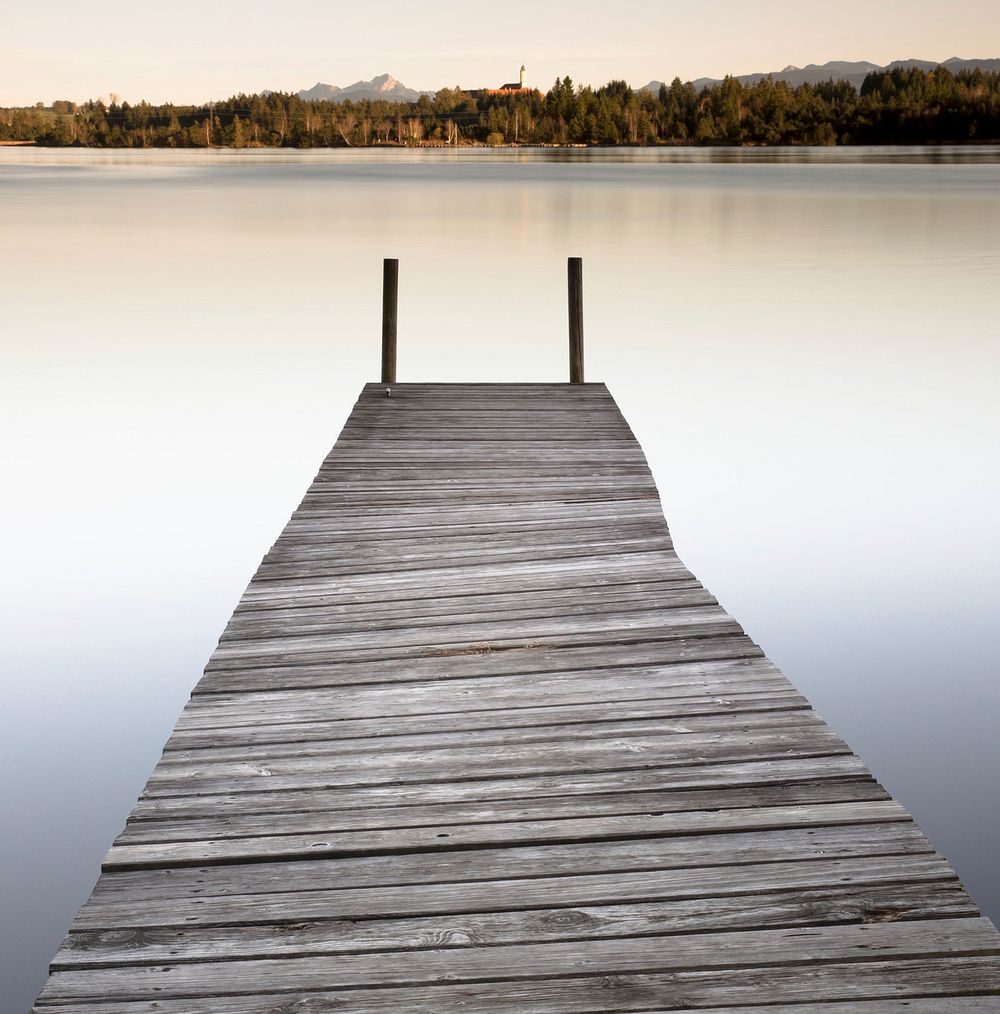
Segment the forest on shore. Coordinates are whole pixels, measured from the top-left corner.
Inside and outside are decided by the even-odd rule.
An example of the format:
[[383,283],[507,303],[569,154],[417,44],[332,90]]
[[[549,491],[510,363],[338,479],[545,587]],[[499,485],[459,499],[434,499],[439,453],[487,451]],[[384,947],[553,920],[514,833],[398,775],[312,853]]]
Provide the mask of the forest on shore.
[[76,104],[67,100],[24,108],[0,108],[0,141],[64,147],[306,147],[461,145],[813,145],[967,143],[1000,141],[1000,72],[900,68],[870,73],[859,90],[844,80],[795,87],[769,78],[747,85],[731,77],[703,90],[677,79],[656,92],[636,91],[620,80],[601,87],[577,86],[568,78],[558,79],[546,94],[533,90],[510,94],[445,89],[412,103],[307,101],[292,93],[240,94],[224,101],[195,106],[130,104],[113,97]]

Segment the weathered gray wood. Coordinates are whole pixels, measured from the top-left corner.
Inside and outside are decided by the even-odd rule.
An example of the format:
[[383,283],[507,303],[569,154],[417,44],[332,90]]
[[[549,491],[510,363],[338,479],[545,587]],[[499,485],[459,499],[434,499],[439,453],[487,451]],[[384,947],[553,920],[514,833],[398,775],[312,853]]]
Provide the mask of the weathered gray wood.
[[888,922],[976,916],[975,907],[957,881],[921,881],[915,882],[783,891],[750,896],[726,896],[674,901],[527,909],[503,912],[473,912],[447,916],[422,914],[403,919],[373,919],[368,912],[357,912],[355,917],[273,924],[183,928],[122,932],[83,931],[70,934],[52,963],[53,970],[201,961],[286,957],[487,946],[504,944],[618,938],[746,929]]
[[116,871],[100,878],[84,911],[118,899],[139,907],[156,898],[168,898],[179,904],[189,898],[202,905],[207,897],[240,894],[269,895],[273,893],[468,881],[592,874],[604,874],[742,864],[931,854],[932,848],[918,828],[905,822],[693,835],[677,838],[631,839],[459,850],[310,859]]
[[415,917],[420,915],[518,911],[538,908],[592,906],[636,901],[661,902],[733,897],[744,899],[786,892],[800,892],[833,885],[846,890],[905,884],[958,883],[942,857],[926,854],[783,861],[754,864],[620,872],[612,878],[603,873],[477,881],[438,882],[388,886],[282,889],[279,884],[262,899],[259,893],[216,893],[208,897],[194,890],[182,897],[152,895],[136,902],[138,890],[102,896],[81,910],[73,925],[74,931],[175,927],[219,927],[262,923],[262,914],[273,923]]
[[170,762],[176,753],[191,750],[237,750],[291,743],[303,745],[337,739],[370,738],[439,732],[448,735],[483,729],[503,733],[521,729],[527,735],[532,728],[542,730],[565,725],[589,725],[597,735],[602,727],[615,722],[658,719],[663,722],[704,719],[737,720],[742,716],[757,718],[765,713],[781,721],[786,714],[809,710],[806,700],[789,689],[778,688],[772,691],[744,692],[732,697],[660,698],[646,695],[637,700],[541,704],[507,708],[358,719],[338,718],[253,724],[251,711],[233,712],[233,724],[176,729],[165,746],[164,763]]
[[355,652],[353,657],[331,659],[320,654],[275,664],[215,667],[211,662],[194,693],[205,694],[300,689],[467,678],[513,676],[621,668],[760,658],[762,650],[746,637],[724,633],[732,628],[723,621],[710,620],[699,626],[672,629],[673,636],[649,639],[610,636],[593,644],[550,644],[528,638],[499,645],[488,641],[408,652],[380,657],[377,651]]
[[329,811],[367,806],[419,805],[535,799],[557,799],[606,793],[630,794],[651,791],[675,791],[679,789],[762,786],[825,779],[839,781],[868,775],[861,761],[851,753],[831,756],[796,757],[705,765],[574,773],[570,779],[560,774],[470,781],[375,785],[329,789],[303,788],[267,793],[212,794],[204,793],[192,796],[141,796],[133,813],[134,819],[190,819],[209,815],[238,816],[263,813],[284,814],[310,810]]
[[1000,1010],[1000,939],[920,830],[677,558],[642,451],[604,385],[419,385],[367,384],[337,443],[243,596],[100,878],[57,957],[37,1010],[105,1014],[272,1014],[313,1011],[541,1014],[684,1010],[860,1012]]
[[528,640],[544,639],[546,643],[558,645],[570,639],[573,645],[637,639],[664,639],[680,628],[686,634],[737,633],[739,626],[716,605],[698,604],[657,611],[640,610],[568,617],[550,617],[520,620],[517,638],[509,638],[509,621],[456,622],[399,629],[375,629],[360,632],[306,633],[290,636],[260,636],[221,643],[215,653],[215,669],[236,668],[250,660],[261,660],[266,665],[275,660],[312,657],[347,658],[354,651],[379,650],[400,658],[409,657],[409,650],[436,647],[445,650],[455,645],[488,643],[496,650],[504,647],[524,645]]
[[646,612],[687,606],[716,604],[710,593],[688,581],[677,581],[658,585],[625,586],[611,591],[603,589],[573,591],[562,595],[534,593],[505,594],[427,599],[423,598],[385,605],[306,607],[253,611],[245,610],[235,614],[222,641],[239,640],[276,634],[291,636],[314,632],[333,633],[383,629],[387,631],[408,628],[412,629],[456,621],[471,623],[487,621],[515,623],[523,619],[541,619],[553,616],[567,617],[599,614],[612,606]]
[[822,728],[821,720],[809,709],[699,715],[680,721],[671,721],[654,714],[647,703],[639,714],[617,721],[603,711],[579,717],[577,721],[508,728],[498,724],[472,730],[419,729],[386,734],[375,720],[369,723],[374,730],[356,726],[354,736],[342,728],[329,728],[328,736],[305,743],[294,737],[288,742],[248,745],[241,747],[205,747],[187,750],[169,742],[159,767],[166,772],[180,765],[201,765],[218,762],[239,763],[259,761],[265,762],[283,757],[321,757],[339,754],[355,755],[361,752],[385,753],[392,750],[437,749],[449,746],[479,748],[520,743],[553,743],[570,740],[581,741],[638,736],[747,733],[754,729],[766,730]]
[[429,548],[436,554],[500,547],[526,547],[567,546],[590,549],[612,541],[644,539],[661,540],[666,545],[669,541],[652,521],[641,520],[616,524],[591,524],[575,532],[555,531],[549,525],[524,528],[511,532],[496,531],[496,524],[436,534],[418,528],[402,531],[385,530],[365,533],[329,533],[305,529],[281,537],[264,560],[277,559],[285,561],[319,559],[349,552],[352,558],[404,557],[408,554],[426,554]]
[[[251,711],[256,717],[252,722],[283,722],[295,718],[368,718],[397,714],[432,714],[444,711],[463,712],[545,704],[581,704],[640,699],[720,701],[731,694],[791,691],[791,685],[769,660],[757,653],[747,658],[673,659],[605,667],[564,668],[543,673],[536,672],[534,659],[520,672],[509,672],[501,676],[456,676],[444,682],[438,678],[383,683],[376,680],[350,686],[286,687],[271,689],[235,691],[222,688],[215,694],[194,695],[183,712],[177,728],[237,725],[236,715]],[[438,665],[447,666],[451,656],[443,656]],[[533,695],[541,699],[524,702]],[[735,645],[743,648],[742,638]]]
[[[452,712],[504,706],[498,703],[506,692],[517,695],[507,706],[520,702],[534,690],[544,701],[527,701],[528,705],[549,702],[552,694],[574,695],[577,702],[637,698],[635,691],[648,691],[646,697],[703,698],[747,691],[792,689],[786,678],[757,650],[747,653],[745,638],[713,639],[708,652],[678,654],[676,645],[626,646],[618,652],[620,665],[608,666],[593,665],[595,650],[565,649],[559,654],[569,664],[539,672],[539,651],[522,656],[522,665],[482,674],[465,671],[487,653],[435,656],[432,665],[368,663],[348,686],[329,685],[333,677],[329,665],[326,684],[296,686],[291,680],[280,686],[236,688],[231,674],[215,693],[194,694],[183,715],[181,724],[238,710],[256,709],[262,722],[311,704],[328,709],[321,717],[333,717],[333,708],[344,717],[360,714],[377,702],[393,712],[398,706],[408,713],[432,713],[450,703]],[[366,711],[371,716],[387,712]]]
[[1000,938],[989,921],[975,918],[846,926],[828,925],[819,930],[802,928],[671,936],[667,947],[660,938],[634,938],[626,948],[616,939],[394,953],[391,962],[377,954],[355,954],[333,961],[312,957],[149,966],[133,966],[53,972],[39,999],[43,1000],[129,1000],[160,996],[253,995],[263,990],[280,991],[433,985],[445,977],[452,982],[537,980],[569,971],[575,976],[765,967],[775,964],[808,965],[820,962],[864,961],[876,953],[881,960],[1000,955]]
[[829,780],[726,788],[561,796],[534,800],[499,800],[333,810],[286,811],[277,822],[273,813],[241,814],[238,820],[220,814],[206,819],[132,819],[117,839],[115,845],[225,838],[243,838],[272,833],[279,827],[282,834],[336,833],[347,830],[428,827],[510,821],[624,814],[676,813],[705,810],[886,800],[885,790],[871,779]]
[[824,724],[815,729],[778,731],[748,735],[729,734],[646,737],[624,739],[562,742],[556,750],[547,744],[520,744],[502,747],[386,752],[379,756],[362,753],[347,757],[276,759],[267,763],[215,764],[178,768],[159,767],[147,783],[144,795],[188,795],[197,793],[272,792],[311,786],[321,788],[437,781],[474,781],[498,777],[511,778],[537,774],[568,775],[596,771],[624,771],[634,768],[663,767],[793,756],[829,756],[849,752],[849,748]]
[[[814,1002],[840,998],[829,1010],[868,1013],[868,1001],[902,997],[924,1002],[921,1014],[965,1014],[969,1011],[997,1013],[1000,973],[995,957],[926,958],[916,959],[730,969],[589,976],[468,985],[422,985],[411,988],[297,992],[267,993],[251,996],[172,999],[166,998],[110,1004],[69,1001],[75,1014],[267,1014],[348,1010],[353,1014],[426,1014],[430,1010],[460,1010],[465,1014],[604,1014],[608,1012],[675,1012],[727,1008],[743,1014],[758,1007],[762,998],[791,1007],[767,1006],[761,1009],[811,1014]],[[896,1006],[875,1005],[878,1014],[891,1010],[910,1010],[905,1001],[893,1000]],[[40,1011],[53,1009],[50,1002],[35,1008]],[[971,1001],[968,993],[989,999]]]
[[470,848],[583,841],[611,841],[635,838],[674,837],[697,834],[884,823],[890,821],[909,821],[909,815],[897,802],[886,801],[730,809],[721,811],[593,817],[472,824],[449,823],[438,826],[338,832],[334,834],[301,836],[292,834],[149,844],[114,845],[102,863],[105,870],[167,867],[357,855],[369,855]]

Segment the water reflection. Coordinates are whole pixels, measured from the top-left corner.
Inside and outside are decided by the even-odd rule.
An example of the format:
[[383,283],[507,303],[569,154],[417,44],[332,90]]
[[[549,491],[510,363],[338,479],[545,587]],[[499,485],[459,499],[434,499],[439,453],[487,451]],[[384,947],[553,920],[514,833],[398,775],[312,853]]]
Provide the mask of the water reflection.
[[347,150],[340,149],[147,149],[143,150],[13,147],[4,150],[1,165],[183,165],[218,165],[224,163],[286,165],[321,164],[446,164],[465,161],[477,164],[494,161],[502,164],[540,162],[551,164],[695,164],[940,165],[997,164],[1000,160],[998,145],[855,146],[745,147],[551,147],[539,145],[516,148],[398,148],[390,146]]

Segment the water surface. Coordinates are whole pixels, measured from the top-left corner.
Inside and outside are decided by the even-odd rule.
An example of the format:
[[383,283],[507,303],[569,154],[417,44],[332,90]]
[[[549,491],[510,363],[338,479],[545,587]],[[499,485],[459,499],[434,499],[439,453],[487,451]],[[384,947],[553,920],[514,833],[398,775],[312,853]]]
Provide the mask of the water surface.
[[648,453],[681,556],[918,819],[987,912],[1000,917],[998,784],[1000,540],[996,447],[1000,412],[1000,149],[543,151],[539,152],[110,152],[0,149],[0,424],[3,694],[0,960],[7,1010],[27,1008],[64,931],[97,876],[99,860],[130,810],[242,589],[301,496],[365,381],[378,377],[381,257],[400,257],[400,380],[565,380],[565,256],[584,256],[588,379],[607,381]]

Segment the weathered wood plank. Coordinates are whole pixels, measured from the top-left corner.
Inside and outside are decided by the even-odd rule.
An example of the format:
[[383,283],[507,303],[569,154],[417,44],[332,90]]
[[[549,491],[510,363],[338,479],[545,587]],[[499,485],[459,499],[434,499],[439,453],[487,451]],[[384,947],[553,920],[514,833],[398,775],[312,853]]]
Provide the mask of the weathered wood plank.
[[447,735],[489,729],[504,734],[517,730],[548,729],[564,725],[586,725],[597,728],[613,723],[639,720],[684,723],[707,719],[735,721],[768,713],[780,720],[783,714],[809,711],[806,700],[792,691],[782,688],[759,692],[746,692],[726,698],[699,697],[683,699],[646,697],[635,700],[527,706],[520,708],[500,708],[363,719],[336,718],[314,721],[284,721],[255,725],[248,709],[233,713],[233,726],[208,725],[174,732],[165,746],[163,763],[168,763],[176,754],[191,750],[238,750],[290,743],[306,744],[328,740],[440,733]]
[[101,877],[83,911],[120,899],[141,907],[156,898],[167,898],[178,904],[187,897],[200,903],[212,896],[242,894],[269,895],[274,893],[370,887],[500,880],[513,878],[605,874],[759,863],[925,855],[933,852],[923,833],[911,823],[889,823],[694,835],[677,838],[632,839],[394,854],[353,856],[320,859],[115,871]]
[[564,560],[556,562],[497,564],[394,574],[344,575],[251,582],[242,599],[245,608],[265,608],[264,602],[286,605],[320,604],[324,602],[381,601],[419,597],[445,597],[501,591],[513,592],[644,583],[672,578],[690,580],[690,573],[677,558],[664,553],[636,553]]
[[301,658],[284,664],[250,665],[239,668],[216,668],[209,665],[194,694],[246,692],[273,689],[299,689],[366,684],[415,682],[484,676],[537,675],[593,669],[612,670],[619,668],[761,658],[762,650],[745,636],[710,636],[717,627],[709,621],[691,636],[684,636],[691,627],[673,631],[677,636],[654,640],[607,639],[592,645],[554,645],[527,639],[501,646],[488,641],[442,648],[429,648],[422,654],[412,652],[406,657],[379,658],[376,652],[357,652],[352,659]]
[[615,939],[394,953],[391,963],[379,954],[352,954],[334,962],[314,957],[108,968],[97,971],[76,969],[53,972],[39,1000],[135,1000],[147,997],[249,996],[261,991],[334,990],[368,986],[405,987],[436,984],[445,976],[449,982],[516,981],[560,976],[607,975],[812,964],[843,961],[862,962],[877,954],[878,958],[906,960],[1000,955],[1000,938],[989,921],[975,918],[823,927],[822,931],[800,928],[671,936],[667,945],[659,938],[633,938],[625,948]]
[[297,605],[255,609],[239,608],[222,636],[222,641],[271,632],[293,635],[300,632],[318,630],[329,632],[341,630],[390,629],[406,626],[425,626],[448,621],[444,618],[462,617],[467,622],[504,619],[513,623],[523,618],[562,617],[603,613],[612,602],[620,609],[664,609],[682,605],[715,603],[715,598],[692,580],[682,580],[607,588],[531,591],[460,596],[444,596],[432,599],[421,597],[387,603]]
[[438,647],[443,652],[456,645],[489,643],[495,651],[507,647],[518,647],[536,638],[556,647],[569,641],[572,645],[669,638],[675,636],[706,636],[741,632],[741,628],[717,605],[702,604],[655,611],[642,610],[520,620],[516,637],[510,637],[510,622],[502,620],[467,623],[462,622],[395,629],[386,628],[355,632],[284,634],[225,641],[215,651],[213,669],[235,668],[255,660],[264,666],[293,659],[312,659],[316,657],[350,660],[363,651],[365,658],[384,654],[406,659],[422,649]]
[[824,780],[729,788],[642,792],[551,797],[535,800],[502,800],[372,807],[335,810],[322,809],[283,813],[278,821],[272,813],[240,814],[239,819],[221,814],[206,818],[173,819],[131,819],[114,843],[118,845],[223,838],[253,837],[279,830],[283,834],[309,834],[353,830],[454,825],[625,814],[675,813],[709,810],[886,800],[887,792],[872,779]]
[[103,862],[104,870],[194,866],[213,863],[230,863],[411,852],[563,842],[621,840],[634,838],[677,837],[696,834],[881,823],[910,820],[909,814],[894,800],[732,809],[717,811],[658,814],[643,813],[611,816],[466,824],[447,823],[439,826],[342,831],[324,836],[287,834],[181,842],[114,845]]
[[679,766],[794,756],[830,756],[851,751],[825,724],[803,731],[789,730],[752,734],[721,733],[708,735],[648,736],[609,740],[566,741],[555,751],[547,744],[514,744],[497,747],[388,752],[375,756],[360,752],[350,757],[276,758],[268,763],[212,764],[158,768],[148,781],[143,795],[189,795],[198,793],[271,792],[304,787],[322,788],[435,781],[465,781],[539,774],[562,775],[600,771],[623,771],[634,768]]
[[53,970],[212,961],[491,946],[504,944],[659,936],[668,934],[975,917],[977,909],[955,880],[780,891],[754,896],[729,896],[676,901],[527,909],[503,912],[474,912],[448,916],[422,914],[403,919],[372,919],[366,911],[349,918],[210,928],[159,928],[154,931],[86,931],[70,933],[51,965]]
[[612,876],[582,872],[564,876],[527,877],[482,881],[408,883],[404,889],[397,885],[351,886],[281,890],[278,884],[263,900],[258,892],[214,894],[192,891],[182,897],[150,895],[137,903],[134,890],[96,899],[82,908],[72,926],[75,931],[208,927],[260,924],[263,916],[272,923],[332,920],[354,921],[372,918],[404,918],[432,915],[502,912],[639,902],[664,902],[734,897],[743,901],[776,893],[809,891],[834,885],[843,891],[904,884],[958,883],[942,857],[927,853],[914,855],[864,856],[835,859],[821,858],[721,866],[624,871]]
[[329,811],[367,806],[376,807],[510,800],[557,799],[615,792],[624,795],[649,791],[672,791],[688,788],[744,787],[793,783],[817,779],[842,780],[869,775],[862,762],[852,754],[814,757],[793,757],[745,762],[585,773],[576,771],[570,778],[562,775],[531,776],[470,781],[375,785],[329,789],[304,788],[265,793],[218,794],[205,793],[193,796],[141,796],[133,813],[134,819],[203,817],[207,815],[232,816],[261,813],[284,814],[308,810]]
[[[740,693],[767,693],[792,690],[786,678],[761,654],[743,658],[699,659],[668,657],[666,661],[625,664],[607,669],[567,667],[542,673],[533,671],[534,657],[524,670],[484,676],[454,674],[445,682],[439,677],[459,663],[444,655],[429,680],[377,681],[342,686],[296,687],[238,691],[221,688],[217,694],[193,695],[180,718],[177,728],[238,725],[237,714],[248,711],[255,713],[259,722],[283,722],[313,718],[372,718],[384,715],[432,714],[446,710],[455,713],[549,704],[580,704],[647,699],[674,699],[685,702],[737,699]],[[543,699],[525,704],[524,697],[531,693]],[[742,638],[733,645],[734,650],[744,650]],[[574,659],[587,660],[574,652]],[[655,653],[663,659],[662,648]],[[712,652],[720,648],[713,642]]]
[[364,752],[384,752],[405,749],[439,749],[447,746],[479,748],[520,743],[552,743],[556,749],[566,740],[585,741],[599,739],[729,732],[746,734],[753,730],[772,731],[779,729],[822,727],[821,720],[808,708],[735,713],[727,711],[672,721],[656,714],[648,702],[635,716],[615,720],[603,710],[582,716],[571,712],[577,720],[507,728],[499,723],[473,730],[429,729],[423,726],[393,733],[379,731],[379,723],[340,723],[340,728],[332,728],[328,722],[326,737],[304,742],[296,738],[286,742],[247,745],[237,747],[209,746],[187,750],[169,742],[159,766],[166,772],[180,765],[201,765],[217,762],[266,761],[281,757],[316,757]]
[[[428,1010],[460,1009],[465,1014],[605,1014],[609,1012],[671,1012],[726,1008],[744,1014],[767,997],[766,1011],[782,1010],[781,1003],[796,1014],[811,1014],[814,1003],[839,998],[829,1010],[868,1013],[867,1001],[888,999],[897,1006],[874,1008],[880,1014],[888,1010],[910,1010],[908,999],[927,1001],[917,1010],[939,1014],[985,1010],[996,1014],[1000,989],[1000,970],[994,958],[926,958],[922,959],[835,963],[829,965],[724,969],[690,972],[662,972],[587,976],[508,983],[479,983],[472,985],[423,985],[412,989],[293,992],[252,996],[172,999],[168,998],[113,1004],[70,1001],[76,1014],[273,1014],[277,1012],[350,1010],[353,1014],[427,1014]],[[980,1006],[968,1007],[970,993],[985,997]],[[39,1012],[53,1008],[47,1004],[36,1007]]]

